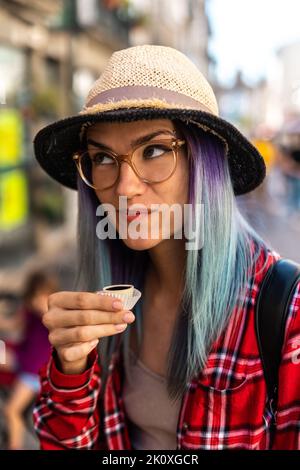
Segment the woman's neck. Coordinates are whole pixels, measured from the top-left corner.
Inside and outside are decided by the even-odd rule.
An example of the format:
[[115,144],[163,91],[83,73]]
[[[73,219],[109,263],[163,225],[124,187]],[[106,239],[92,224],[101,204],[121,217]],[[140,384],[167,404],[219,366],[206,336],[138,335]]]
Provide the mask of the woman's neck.
[[183,275],[185,267],[186,257],[185,240],[177,239],[169,239],[171,240],[166,240],[155,247],[149,250],[150,258],[150,264],[147,279],[157,297],[177,298],[181,292],[183,287]]

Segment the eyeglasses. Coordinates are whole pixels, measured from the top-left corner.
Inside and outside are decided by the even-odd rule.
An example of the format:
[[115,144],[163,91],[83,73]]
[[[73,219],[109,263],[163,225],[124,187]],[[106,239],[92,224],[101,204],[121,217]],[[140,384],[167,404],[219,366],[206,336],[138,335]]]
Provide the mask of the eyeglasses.
[[130,154],[123,155],[119,155],[111,151],[95,149],[92,149],[74,154],[73,159],[77,167],[79,173],[84,182],[89,186],[97,190],[107,189],[113,186],[119,177],[121,162],[127,162],[139,178],[143,181],[150,184],[163,182],[170,178],[175,171],[177,163],[178,151],[181,146],[185,144],[185,140],[181,140],[176,138],[161,139],[135,146]]

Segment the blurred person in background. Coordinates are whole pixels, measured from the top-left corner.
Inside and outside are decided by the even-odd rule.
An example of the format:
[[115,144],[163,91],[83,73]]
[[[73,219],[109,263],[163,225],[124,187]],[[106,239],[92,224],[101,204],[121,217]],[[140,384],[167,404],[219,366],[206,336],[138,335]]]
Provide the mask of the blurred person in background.
[[7,448],[11,450],[22,448],[26,426],[24,420],[23,414],[33,401],[40,388],[38,372],[40,368],[48,359],[50,355],[50,344],[48,340],[48,332],[42,323],[41,318],[43,314],[47,311],[47,300],[49,295],[57,290],[59,284],[55,275],[41,271],[35,271],[28,276],[23,295],[23,302],[18,312],[13,317],[4,320],[0,328],[10,330],[14,328],[22,329],[22,337],[15,349],[16,353],[14,367],[11,363],[10,368],[14,368],[17,374],[12,391],[4,407],[4,414],[7,420],[8,436],[8,441]]

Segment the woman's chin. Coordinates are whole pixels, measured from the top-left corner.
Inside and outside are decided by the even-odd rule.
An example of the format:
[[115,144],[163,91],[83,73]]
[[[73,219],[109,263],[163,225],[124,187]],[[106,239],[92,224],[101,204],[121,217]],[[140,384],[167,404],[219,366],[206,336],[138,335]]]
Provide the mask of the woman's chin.
[[144,239],[140,238],[134,239],[128,237],[123,239],[123,242],[128,248],[139,251],[151,249],[152,248],[159,244],[162,241],[159,239]]

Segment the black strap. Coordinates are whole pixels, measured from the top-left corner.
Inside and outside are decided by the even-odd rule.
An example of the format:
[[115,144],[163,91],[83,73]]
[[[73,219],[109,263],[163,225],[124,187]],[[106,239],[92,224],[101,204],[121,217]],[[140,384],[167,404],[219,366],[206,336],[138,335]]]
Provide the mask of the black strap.
[[296,285],[300,279],[300,266],[291,260],[285,259],[279,259],[269,268],[265,277],[262,283],[256,304],[256,312],[255,324],[257,339],[265,377],[269,399],[276,400],[278,385],[278,375],[285,330],[285,326],[290,304]]

